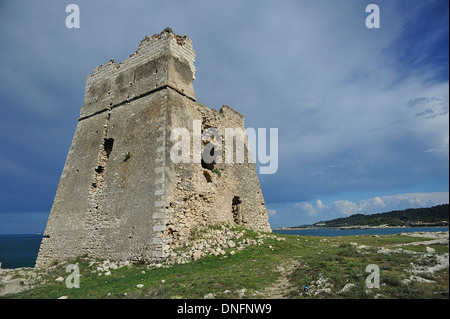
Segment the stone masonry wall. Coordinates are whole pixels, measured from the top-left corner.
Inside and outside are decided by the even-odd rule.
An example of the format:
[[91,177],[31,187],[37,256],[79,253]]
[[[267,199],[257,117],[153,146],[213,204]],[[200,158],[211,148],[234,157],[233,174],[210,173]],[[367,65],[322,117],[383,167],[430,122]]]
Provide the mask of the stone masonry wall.
[[[202,132],[210,127],[219,129],[223,137],[225,128],[244,128],[244,116],[226,106],[217,111],[196,103],[192,82],[195,75],[195,55],[190,38],[173,34],[169,28],[160,33],[144,39],[135,53],[117,65],[113,60],[95,69],[86,81],[85,100],[57,190],[36,263],[36,267],[44,267],[54,260],[67,260],[81,255],[118,261],[153,262],[169,257],[171,252],[189,239],[190,232],[195,228],[222,222],[233,223],[257,230],[270,231],[267,212],[254,164],[247,161],[248,147],[246,143],[244,163],[173,163],[170,157],[170,151],[175,142],[170,139],[172,128],[186,127],[193,137],[193,120],[200,120]],[[225,139],[221,148],[225,151]],[[209,141],[201,141],[203,146]]]
[[[203,227],[221,222],[225,222],[242,225],[251,229],[271,232],[270,226],[268,222],[268,216],[255,167],[253,163],[248,163],[247,159],[249,150],[245,139],[245,154],[244,163],[225,163],[225,143],[224,136],[225,128],[244,128],[244,119],[242,115],[227,106],[223,106],[219,112],[185,98],[181,99],[169,99],[168,110],[169,115],[168,122],[169,128],[184,127],[188,129],[192,140],[193,136],[193,120],[201,120],[202,132],[209,127],[217,128],[221,132],[222,138],[223,162],[214,164],[214,168],[204,168],[201,163],[183,163],[175,164],[169,161],[167,165],[171,183],[173,183],[166,193],[166,228],[164,232],[166,255],[172,250],[188,240],[191,230],[199,227]],[[233,212],[233,198],[238,198],[239,218]],[[191,160],[193,153],[193,147],[191,147]],[[172,146],[175,141],[168,141]],[[169,96],[176,94],[170,91]],[[209,141],[202,141],[203,145]]]
[[191,40],[186,36],[182,37],[172,33],[169,28],[162,32],[142,40],[137,50],[127,59],[118,64],[112,59],[108,62],[94,69],[93,73],[87,77],[84,103],[80,113],[81,118],[115,107],[144,95],[165,87],[167,85],[173,88],[195,100],[195,95],[192,83],[196,71],[194,66],[195,56]]
[[86,80],[85,100],[57,190],[36,264],[39,268],[54,259],[60,260],[69,259],[79,255],[87,255],[100,258],[106,257],[118,260],[147,261],[163,257],[162,233],[165,227],[163,207],[165,201],[166,125],[168,90],[173,89],[190,99],[195,99],[192,83],[195,71],[194,63],[195,55],[190,38],[173,34],[170,28],[142,40],[137,51],[119,65],[112,60],[96,69]]
[[164,203],[165,129],[167,90],[163,90],[107,112],[86,119],[79,122],[60,181],[39,254],[37,265],[40,266],[52,259],[64,260],[80,255],[86,255],[97,258],[110,258],[114,260],[148,261],[162,257],[162,243],[154,240],[156,230],[162,233],[163,227],[161,209]]

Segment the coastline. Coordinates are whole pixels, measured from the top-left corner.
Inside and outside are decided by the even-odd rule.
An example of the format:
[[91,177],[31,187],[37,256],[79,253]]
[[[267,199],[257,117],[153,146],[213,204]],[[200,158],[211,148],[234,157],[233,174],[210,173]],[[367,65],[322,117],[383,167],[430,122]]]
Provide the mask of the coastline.
[[375,236],[386,235],[391,235],[405,233],[435,233],[448,232],[450,227],[446,226],[444,227],[369,227],[345,228],[341,227],[331,228],[322,227],[289,229],[278,230],[274,229],[272,233],[276,233],[288,235],[311,236],[333,237],[338,236],[342,236],[371,235]]
[[406,228],[404,229],[413,228],[419,228],[442,227],[448,227],[448,225],[446,226],[439,226],[441,225],[431,226],[428,225],[424,226],[393,226],[381,225],[377,226],[361,225],[357,225],[353,226],[341,226],[337,227],[317,226],[294,227],[280,227],[272,228],[272,230],[302,230],[325,229],[342,230],[359,229],[385,229]]
[[[125,299],[129,298],[144,299],[160,298],[167,299],[234,299],[247,298],[280,299],[421,299],[448,298],[448,231],[402,233],[398,236],[343,236],[335,237],[289,236],[273,233],[260,233],[245,229],[219,231],[222,241],[220,254],[211,254],[211,250],[206,248],[212,234],[219,235],[217,228],[206,232],[199,232],[190,245],[179,249],[173,263],[169,260],[163,264],[136,264],[105,260],[97,260],[85,257],[58,263],[40,271],[32,268],[0,269],[0,298],[15,299],[93,299],[103,298]],[[364,270],[368,264],[378,265],[381,270],[380,285],[378,289],[367,289],[367,274]],[[79,265],[81,289],[71,289],[67,285],[67,265]],[[177,260],[186,254],[192,257],[187,259]],[[305,283],[309,288],[308,293],[304,292]],[[237,231],[233,239],[227,236]],[[202,254],[189,254],[194,251]]]

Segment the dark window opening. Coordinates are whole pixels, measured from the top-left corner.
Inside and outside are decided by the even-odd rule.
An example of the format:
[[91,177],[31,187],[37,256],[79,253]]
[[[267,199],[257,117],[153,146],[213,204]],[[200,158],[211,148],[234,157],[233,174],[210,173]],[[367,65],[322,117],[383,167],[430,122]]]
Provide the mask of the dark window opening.
[[242,222],[242,217],[241,204],[242,202],[238,196],[234,196],[232,202],[232,209],[233,219],[236,224],[241,224]]
[[113,138],[108,138],[104,139],[104,149],[106,153],[106,156],[109,158],[110,153],[112,152],[114,140]]

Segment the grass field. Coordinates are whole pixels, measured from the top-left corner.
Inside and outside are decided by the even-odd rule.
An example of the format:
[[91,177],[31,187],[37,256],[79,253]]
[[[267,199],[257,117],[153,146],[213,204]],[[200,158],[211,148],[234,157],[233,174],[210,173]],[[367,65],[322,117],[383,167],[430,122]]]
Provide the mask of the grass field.
[[[230,254],[231,249],[227,249],[224,255],[203,257],[198,260],[167,267],[150,267],[144,264],[135,264],[115,269],[109,267],[105,272],[103,261],[80,257],[70,262],[58,263],[48,270],[34,271],[34,287],[18,293],[3,296],[2,298],[59,298],[63,296],[70,298],[128,298],[201,299],[205,297],[226,299],[233,298],[289,298],[293,299],[332,298],[358,299],[363,298],[417,298],[421,299],[449,297],[448,244],[419,244],[412,246],[397,246],[415,242],[427,242],[429,238],[416,237],[400,235],[372,236],[318,237],[283,235],[275,234],[263,237],[257,232],[247,230],[241,240],[258,239],[259,244],[246,246],[244,250],[235,250],[233,255]],[[68,264],[77,264],[80,272],[80,288],[67,288],[65,280],[70,274],[65,271]],[[366,272],[366,267],[372,263],[379,267],[379,288],[367,288],[366,279],[372,273]],[[448,266],[438,266],[446,257]],[[427,271],[430,267],[435,267],[435,273]],[[310,288],[305,294],[304,285]]]

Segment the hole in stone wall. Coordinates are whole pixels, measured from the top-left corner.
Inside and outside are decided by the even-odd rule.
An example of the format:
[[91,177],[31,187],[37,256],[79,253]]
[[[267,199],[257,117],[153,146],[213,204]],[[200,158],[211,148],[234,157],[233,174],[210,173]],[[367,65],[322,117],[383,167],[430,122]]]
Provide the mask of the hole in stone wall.
[[113,148],[114,139],[112,138],[108,138],[104,139],[104,149],[106,153],[106,155],[109,159],[109,156]]
[[104,171],[104,167],[102,166],[98,166],[95,170],[96,173],[100,174]]
[[242,202],[238,196],[234,196],[232,202],[232,209],[233,219],[236,224],[241,224],[242,222],[242,217],[241,204]]
[[212,182],[212,178],[210,174],[208,173],[210,172],[204,171],[203,174],[205,178],[208,183]]

